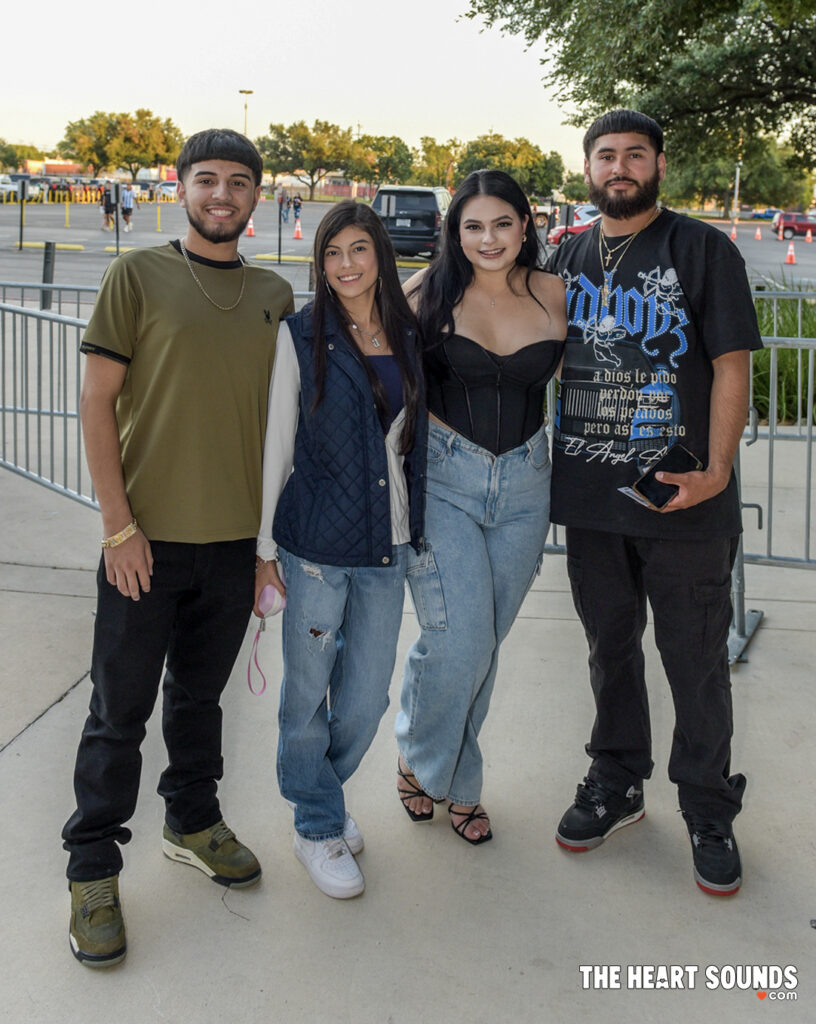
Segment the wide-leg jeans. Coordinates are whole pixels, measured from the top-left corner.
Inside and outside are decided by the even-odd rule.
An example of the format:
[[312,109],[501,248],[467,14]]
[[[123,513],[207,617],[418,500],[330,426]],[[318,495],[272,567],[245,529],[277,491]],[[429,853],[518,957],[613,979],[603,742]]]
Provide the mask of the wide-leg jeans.
[[77,753],[74,781],[77,808],[63,829],[64,846],[69,852],[68,878],[77,881],[89,881],[118,873],[123,865],[119,845],[128,842],[132,834],[124,825],[132,816],[136,806],[142,761],[140,747],[155,703],[165,660],[162,726],[169,762],[157,789],[164,798],[166,823],[178,833],[194,833],[214,825],[221,817],[216,791],[222,774],[220,698],[244,638],[254,599],[255,537],[234,541],[203,544],[152,541],[154,561],[151,589],[136,601],[124,596],[106,579],[103,559],[97,572],[98,600],[91,670],[93,687],[90,708]]
[[593,760],[588,774],[621,794],[652,774],[650,718],[641,640],[646,626],[647,599],[652,608],[656,642],[674,701],[675,723],[668,769],[669,778],[677,785],[680,809],[710,820],[730,822],[739,811],[746,780],[742,774],[730,775],[730,747],[733,723],[727,640],[731,617],[730,576],[737,548],[737,538],[716,538],[706,541],[641,538],[569,527],[566,532],[568,570],[575,604],[588,640],[590,676],[596,707],[596,718],[586,751]]
[[345,820],[343,784],[351,777],[371,743],[389,703],[388,691],[393,673],[404,602],[406,556],[409,544],[394,545],[391,564],[379,567],[337,567],[302,559],[280,548],[278,552],[288,597],[282,624],[284,668],[279,711],[278,778],[281,795],[295,805],[295,829],[302,837],[316,841],[343,835]]
[[401,756],[427,794],[438,800],[446,798],[460,805],[475,805],[480,801],[483,780],[482,759],[478,738],[489,704],[497,672],[499,650],[540,567],[549,526],[549,494],[551,470],[545,427],[519,447],[497,456],[433,421],[429,424],[425,539],[427,549],[419,555],[409,552],[408,581],[422,632],[407,656],[396,733]]

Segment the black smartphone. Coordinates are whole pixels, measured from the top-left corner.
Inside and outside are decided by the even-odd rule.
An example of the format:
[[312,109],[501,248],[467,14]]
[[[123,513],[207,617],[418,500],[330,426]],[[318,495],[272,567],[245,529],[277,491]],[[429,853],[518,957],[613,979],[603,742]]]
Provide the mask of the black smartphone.
[[654,475],[660,471],[675,473],[683,473],[702,469],[702,463],[696,456],[681,444],[677,443],[670,448],[663,457],[652,463],[648,470],[632,485],[632,490],[652,508],[657,510],[664,508],[679,489],[676,485],[659,482]]

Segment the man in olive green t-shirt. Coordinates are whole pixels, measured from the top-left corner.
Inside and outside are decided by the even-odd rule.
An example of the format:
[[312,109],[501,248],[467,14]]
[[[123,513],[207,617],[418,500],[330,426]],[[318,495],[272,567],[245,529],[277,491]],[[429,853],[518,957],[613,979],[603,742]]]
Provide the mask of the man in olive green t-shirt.
[[72,899],[69,939],[74,956],[87,966],[102,967],[121,962],[126,952],[125,928],[119,898],[120,845],[131,839],[125,824],[135,811],[145,725],[154,707],[164,662],[163,727],[169,762],[157,787],[165,800],[164,854],[198,868],[221,885],[246,886],[260,879],[260,864],[223,821],[215,789],[222,774],[220,697],[242,642],[254,597],[255,540],[260,522],[262,457],[268,392],[279,319],[294,310],[291,287],[271,271],[247,265],[238,253],[238,241],[260,196],[262,159],[248,138],[229,130],[209,130],[190,137],[178,158],[178,195],[190,221],[184,238],[157,248],[131,251],[114,260],[106,274],[80,349],[87,355],[80,407],[87,459],[102,514],[103,534],[91,675],[93,690],[73,776],[77,808],[63,829]]

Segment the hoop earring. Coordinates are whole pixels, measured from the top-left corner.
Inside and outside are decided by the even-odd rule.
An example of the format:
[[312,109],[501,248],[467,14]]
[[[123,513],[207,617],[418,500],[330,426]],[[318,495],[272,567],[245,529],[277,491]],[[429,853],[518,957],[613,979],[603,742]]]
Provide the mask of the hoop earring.
[[522,244],[526,243],[527,239],[526,233],[524,233],[522,237]]
[[382,276],[378,274],[377,295],[381,294],[382,290]]
[[322,275],[324,282],[324,284],[330,295],[334,300],[335,294],[328,282],[325,271],[322,271]]

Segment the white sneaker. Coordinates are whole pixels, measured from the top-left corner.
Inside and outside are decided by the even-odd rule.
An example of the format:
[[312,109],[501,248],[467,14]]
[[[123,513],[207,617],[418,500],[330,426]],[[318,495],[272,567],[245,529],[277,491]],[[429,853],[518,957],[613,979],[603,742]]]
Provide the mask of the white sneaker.
[[348,812],[346,812],[343,837],[351,853],[355,856],[364,850],[364,840],[357,824]]
[[304,866],[315,885],[328,896],[340,899],[351,898],[363,893],[365,886],[364,879],[345,840],[341,837],[312,842],[296,833],[294,840],[294,851],[296,856]]
[[[364,847],[364,839],[356,822],[348,812],[346,811],[343,838],[348,846],[351,853],[355,856],[363,851]],[[292,811],[296,810],[296,805],[294,802],[284,798],[285,801]]]

